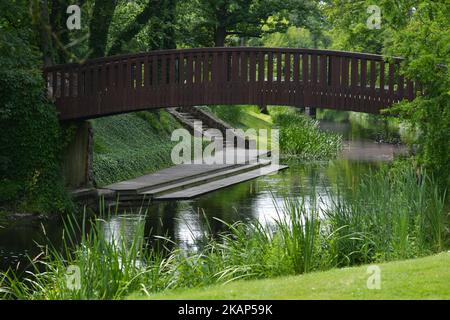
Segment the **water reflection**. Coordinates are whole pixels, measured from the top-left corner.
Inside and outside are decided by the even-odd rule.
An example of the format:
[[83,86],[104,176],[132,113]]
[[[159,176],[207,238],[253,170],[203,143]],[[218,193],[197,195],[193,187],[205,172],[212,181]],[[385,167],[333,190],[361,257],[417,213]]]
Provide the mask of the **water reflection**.
[[[105,218],[103,229],[108,240],[119,245],[121,241],[129,242],[133,240],[142,219],[145,219],[144,236],[151,247],[156,247],[163,241],[166,247],[174,246],[169,242],[160,239],[167,238],[172,240],[185,250],[195,250],[207,239],[227,229],[223,222],[231,224],[237,221],[257,221],[263,224],[271,224],[277,216],[276,206],[282,207],[285,198],[304,195],[307,205],[317,205],[320,212],[331,203],[328,194],[328,189],[352,190],[359,182],[360,176],[372,170],[376,170],[382,161],[391,160],[396,153],[404,152],[403,147],[361,139],[354,139],[351,127],[347,124],[322,122],[323,129],[341,132],[347,138],[346,145],[339,159],[332,161],[310,163],[294,162],[288,163],[290,168],[281,172],[236,185],[187,201],[156,202],[148,205],[144,213],[137,208],[120,208],[119,213]],[[27,254],[32,256],[38,252],[37,243],[43,244],[50,241],[57,246],[61,245],[62,223],[60,218],[44,221],[31,220],[26,218],[14,220],[9,218],[0,220],[0,257],[0,269],[4,270],[24,260]],[[310,201],[312,195],[321,201]],[[42,225],[47,232],[43,232]]]

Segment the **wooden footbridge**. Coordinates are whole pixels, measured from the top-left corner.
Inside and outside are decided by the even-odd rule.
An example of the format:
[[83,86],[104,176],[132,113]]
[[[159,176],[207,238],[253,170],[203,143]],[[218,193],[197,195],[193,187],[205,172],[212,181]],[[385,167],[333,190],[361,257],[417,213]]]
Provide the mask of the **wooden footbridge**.
[[61,120],[80,120],[147,109],[185,106],[237,104],[266,105],[285,105],[297,107],[313,107],[374,113],[404,99],[413,100],[416,90],[415,84],[404,79],[400,72],[401,58],[385,59],[379,55],[322,50],[281,48],[245,47],[227,47],[167,50],[89,60],[82,64],[68,64],[49,67],[44,72],[50,98],[55,102]]

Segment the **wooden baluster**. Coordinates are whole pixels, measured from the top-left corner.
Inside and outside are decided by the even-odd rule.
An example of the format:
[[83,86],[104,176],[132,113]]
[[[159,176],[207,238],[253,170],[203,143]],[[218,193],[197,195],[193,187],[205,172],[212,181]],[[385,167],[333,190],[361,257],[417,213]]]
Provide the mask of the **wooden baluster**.
[[300,93],[299,86],[300,88],[299,75],[299,54],[294,52],[293,57],[293,80],[294,100],[293,105],[298,108],[298,107],[302,107],[302,104],[300,100],[300,96],[299,91]]
[[258,72],[257,97],[256,95],[258,105],[262,106],[266,104],[266,100],[267,100],[266,96],[264,78],[265,80],[265,53],[261,51],[259,52],[258,53]]
[[285,99],[285,103],[289,105],[292,105],[294,99],[291,98],[291,90],[292,92],[291,85],[292,85],[291,78],[291,55],[288,51],[285,54],[285,66],[284,70],[285,86],[283,98]]
[[378,109],[382,108],[386,106],[385,95],[386,97],[385,84],[385,63],[384,61],[380,61],[380,103],[378,107]]
[[255,98],[256,94],[256,52],[252,51],[250,53],[250,63],[249,70],[250,68],[249,77],[249,94],[250,92],[249,98],[249,102],[252,104],[256,104],[257,102]]
[[346,109],[347,107],[348,102],[349,86],[349,69],[350,61],[348,57],[342,57],[342,68],[341,91],[341,106],[340,104],[341,109]]
[[328,86],[327,63],[327,56],[323,54],[324,55],[321,55],[319,59],[320,63],[320,75],[319,79],[320,93],[320,105],[323,106],[327,106]]
[[400,66],[401,68],[400,62],[397,62],[396,64],[398,72],[398,82],[397,93],[397,97],[398,101],[400,101],[404,99],[404,78],[402,74],[401,73]]
[[388,81],[389,91],[389,98],[388,103],[390,104],[394,102],[395,96],[394,90],[395,86],[394,79],[395,67],[393,63],[389,63],[389,76]]
[[311,103],[315,106],[313,107],[317,107],[319,102],[319,97],[317,93],[318,75],[318,56],[315,54],[311,54]]
[[309,77],[309,59],[308,54],[303,53],[305,54],[302,54],[302,76],[303,92],[304,106],[307,107],[312,107],[311,103],[311,99]]
[[359,80],[359,62],[358,58],[353,57],[351,63],[351,110],[355,110],[359,107],[360,95],[358,91]]

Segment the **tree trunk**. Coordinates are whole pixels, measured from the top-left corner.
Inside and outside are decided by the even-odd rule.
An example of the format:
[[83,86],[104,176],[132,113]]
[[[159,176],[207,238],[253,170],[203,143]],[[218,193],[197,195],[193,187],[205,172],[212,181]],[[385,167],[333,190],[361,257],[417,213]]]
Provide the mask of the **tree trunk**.
[[223,1],[219,8],[217,9],[216,14],[217,27],[215,29],[214,39],[215,41],[215,47],[224,47],[225,45],[225,41],[227,34],[227,27],[228,9],[227,9],[229,4],[227,1]]
[[224,47],[225,45],[226,31],[226,27],[222,26],[220,26],[216,28],[215,33],[215,47]]
[[109,27],[117,4],[117,0],[96,0],[94,5],[92,18],[91,19],[89,28],[90,30],[89,47],[91,50],[91,58],[102,57],[105,55],[106,46],[107,42]]
[[[51,5],[50,20],[51,30],[56,34],[58,38],[60,43],[65,47],[70,41],[69,36],[69,32],[66,26],[66,10],[69,4],[68,4],[67,0],[54,0]],[[67,55],[62,48],[56,46],[55,51],[55,63],[67,63]]]
[[39,25],[40,43],[41,51],[43,54],[43,59],[44,67],[50,66],[54,64],[53,48],[51,34],[51,29],[49,20],[49,16],[48,5],[47,0],[43,0],[38,3],[40,3],[39,8],[35,8],[39,11]]

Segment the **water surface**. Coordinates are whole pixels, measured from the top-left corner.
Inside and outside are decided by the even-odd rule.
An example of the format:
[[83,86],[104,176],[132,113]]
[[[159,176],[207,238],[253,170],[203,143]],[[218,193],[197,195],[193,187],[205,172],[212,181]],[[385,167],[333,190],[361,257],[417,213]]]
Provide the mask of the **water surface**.
[[[372,170],[376,170],[383,162],[392,160],[395,154],[405,153],[406,149],[402,145],[379,142],[380,130],[362,130],[349,122],[340,122],[322,121],[320,125],[322,129],[342,134],[345,140],[343,149],[338,159],[319,162],[289,162],[289,168],[278,173],[262,177],[207,194],[192,200],[184,201],[156,202],[146,207],[144,216],[142,208],[127,208],[119,209],[119,214],[113,214],[106,219],[104,226],[107,238],[111,241],[118,241],[119,235],[130,241],[135,235],[139,222],[145,217],[145,236],[152,240],[155,235],[168,237],[178,243],[182,248],[194,250],[204,236],[213,235],[225,230],[226,226],[221,221],[232,223],[238,221],[257,220],[263,223],[270,223],[277,216],[276,205],[281,205],[284,197],[305,195],[306,200],[312,194],[321,199],[323,205],[329,201],[326,191],[330,188],[352,189],[357,183],[360,177]],[[50,240],[56,247],[61,244],[62,220],[57,218],[47,220],[31,219],[27,216],[0,217],[0,270],[5,270],[10,267],[15,267],[20,262],[22,267],[26,265],[27,255],[33,256],[40,252],[37,244],[47,244]],[[392,136],[392,132],[385,135]]]

